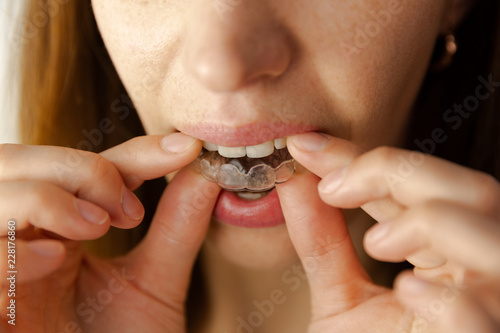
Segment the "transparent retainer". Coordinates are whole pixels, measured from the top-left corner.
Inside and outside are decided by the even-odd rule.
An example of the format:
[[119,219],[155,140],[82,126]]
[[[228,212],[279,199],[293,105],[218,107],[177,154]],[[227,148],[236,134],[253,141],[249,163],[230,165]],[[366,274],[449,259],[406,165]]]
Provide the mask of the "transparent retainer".
[[228,158],[221,156],[218,152],[208,151],[203,149],[198,158],[202,175],[207,179],[216,182],[222,189],[233,191],[247,191],[260,192],[272,189],[277,184],[283,183],[289,180],[295,172],[295,166],[294,161],[287,148],[280,149],[275,149],[274,153],[263,158],[250,158],[246,156],[241,158]]

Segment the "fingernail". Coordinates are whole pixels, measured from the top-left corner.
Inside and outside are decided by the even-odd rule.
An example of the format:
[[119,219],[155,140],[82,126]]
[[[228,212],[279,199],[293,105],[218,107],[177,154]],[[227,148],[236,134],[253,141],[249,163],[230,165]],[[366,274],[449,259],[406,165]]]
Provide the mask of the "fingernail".
[[370,243],[374,244],[379,242],[387,236],[391,228],[392,224],[392,223],[387,221],[377,225],[370,230],[368,232],[366,236],[366,241]]
[[122,193],[121,202],[123,211],[125,215],[129,218],[133,220],[139,220],[143,218],[145,213],[144,208],[142,204],[132,191],[130,191],[127,187],[123,186]]
[[47,257],[55,257],[61,255],[61,254],[64,250],[64,246],[60,243],[56,243],[53,241],[39,240],[41,241],[36,241],[28,242],[28,245],[31,250],[42,256]]
[[161,145],[164,150],[168,152],[176,154],[180,154],[185,152],[195,143],[196,139],[182,133],[175,133],[166,136],[161,139]]
[[318,190],[324,194],[328,194],[332,193],[338,189],[341,185],[343,181],[345,173],[346,173],[347,167],[345,167],[337,171],[335,171],[329,174],[324,178],[321,180],[318,186]]
[[76,208],[82,217],[87,221],[93,224],[100,225],[104,224],[109,218],[108,213],[101,208],[87,201],[76,198],[75,203]]
[[300,149],[304,151],[311,152],[316,152],[322,150],[329,142],[331,137],[323,133],[317,132],[310,132],[302,134],[291,137],[294,144]]

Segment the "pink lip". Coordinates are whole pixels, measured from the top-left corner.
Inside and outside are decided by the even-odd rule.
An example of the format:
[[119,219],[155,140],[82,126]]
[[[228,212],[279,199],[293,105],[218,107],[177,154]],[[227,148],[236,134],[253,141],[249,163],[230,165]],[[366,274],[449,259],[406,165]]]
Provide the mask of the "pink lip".
[[311,125],[276,122],[274,123],[255,123],[236,127],[232,127],[215,124],[200,124],[183,128],[178,128],[181,132],[197,138],[201,140],[223,146],[232,147],[257,145],[274,139],[281,138],[304,132],[315,131],[318,129]]
[[[219,145],[231,147],[257,145],[278,138],[282,138],[301,133],[311,131],[316,131],[319,129],[311,125],[280,122],[273,123],[255,123],[234,127],[215,124],[200,124],[192,126],[186,126],[176,127],[179,131],[202,140]],[[283,214],[277,192],[274,188],[268,195],[261,199],[253,201],[247,201],[238,197],[235,193],[223,190],[219,197],[214,210],[213,215],[219,222],[235,226],[249,228],[263,228],[276,226],[285,223]]]
[[285,223],[285,221],[276,189],[273,189],[268,195],[263,198],[253,201],[247,201],[238,197],[235,193],[223,190],[220,194],[213,215],[219,222],[235,226],[249,228],[263,228],[276,226]]

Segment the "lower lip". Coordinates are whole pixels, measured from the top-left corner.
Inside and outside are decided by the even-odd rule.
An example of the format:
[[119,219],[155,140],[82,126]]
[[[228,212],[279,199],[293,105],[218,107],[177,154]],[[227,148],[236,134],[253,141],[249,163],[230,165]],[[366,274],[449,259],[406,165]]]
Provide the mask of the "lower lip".
[[234,226],[250,228],[263,228],[276,226],[285,223],[276,189],[274,189],[267,195],[260,199],[250,201],[238,197],[234,192],[222,190],[219,197],[214,210],[214,217],[220,222]]

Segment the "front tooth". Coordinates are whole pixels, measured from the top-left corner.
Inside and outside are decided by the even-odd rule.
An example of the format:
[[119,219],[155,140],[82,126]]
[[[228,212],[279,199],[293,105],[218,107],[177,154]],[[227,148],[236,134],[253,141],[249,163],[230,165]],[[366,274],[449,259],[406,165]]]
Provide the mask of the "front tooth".
[[244,146],[242,147],[230,147],[218,146],[218,150],[219,154],[225,157],[230,158],[237,158],[244,157],[246,154],[246,150]]
[[276,149],[282,149],[286,147],[286,138],[279,138],[274,140],[274,144]]
[[260,199],[266,196],[269,192],[253,192],[245,191],[241,191],[239,192],[235,192],[235,194],[239,197],[250,201]]
[[207,142],[203,142],[203,146],[206,150],[211,151],[218,151],[218,145],[211,143]]
[[247,146],[246,149],[246,153],[248,157],[253,158],[260,158],[265,157],[272,154],[274,151],[274,145],[273,141],[269,141],[262,144],[257,145],[253,146]]

